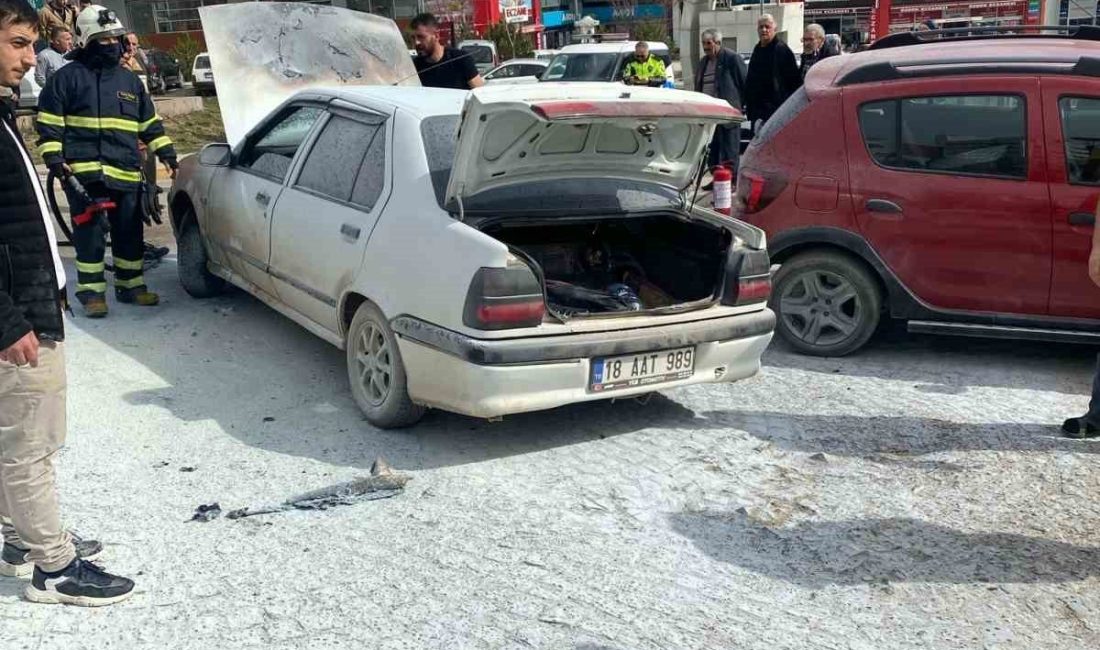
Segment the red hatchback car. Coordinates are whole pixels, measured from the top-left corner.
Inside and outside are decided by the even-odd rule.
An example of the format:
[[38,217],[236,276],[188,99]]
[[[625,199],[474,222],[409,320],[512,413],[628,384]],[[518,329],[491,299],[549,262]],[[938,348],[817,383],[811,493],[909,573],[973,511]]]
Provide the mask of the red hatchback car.
[[1100,340],[1100,292],[1086,273],[1094,218],[1100,191],[1100,29],[1083,26],[1071,32],[951,37],[939,32],[900,33],[879,41],[869,52],[830,58],[811,69],[805,84],[761,130],[745,152],[739,174],[734,216],[766,229],[772,261],[782,264],[775,276],[772,305],[778,317],[777,332],[798,351],[825,356],[845,355],[868,343],[884,316],[906,320],[910,331],[1043,340]]

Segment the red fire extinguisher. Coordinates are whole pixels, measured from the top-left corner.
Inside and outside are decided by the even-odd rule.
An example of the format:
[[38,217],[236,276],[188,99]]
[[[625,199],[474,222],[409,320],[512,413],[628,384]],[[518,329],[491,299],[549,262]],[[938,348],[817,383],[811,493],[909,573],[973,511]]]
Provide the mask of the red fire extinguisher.
[[732,187],[733,175],[731,170],[725,166],[719,165],[712,170],[713,186],[713,210],[727,215],[731,215],[732,203]]

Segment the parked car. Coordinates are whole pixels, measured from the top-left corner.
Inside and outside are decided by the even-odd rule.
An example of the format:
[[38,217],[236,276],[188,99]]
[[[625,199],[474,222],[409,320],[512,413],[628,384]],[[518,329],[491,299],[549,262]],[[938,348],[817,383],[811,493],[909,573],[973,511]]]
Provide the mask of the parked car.
[[628,96],[611,84],[534,84],[462,90],[404,87],[344,87],[301,90],[263,120],[236,147],[217,143],[184,160],[169,194],[182,285],[194,297],[212,296],[231,282],[345,352],[352,394],[370,422],[383,428],[410,425],[430,406],[484,418],[697,383],[736,381],[756,374],[775,319],[766,306],[771,270],[761,230],[685,201],[715,124],[740,118],[726,103],[696,93],[637,87]]
[[483,75],[497,66],[500,62],[496,46],[492,41],[484,40],[464,40],[457,45],[458,49],[469,54],[473,59],[479,73]]
[[546,69],[548,65],[547,61],[535,59],[512,59],[483,75],[486,82],[492,84],[536,83],[539,77]]
[[179,61],[163,51],[152,49],[146,49],[141,51],[142,57],[142,65],[146,72],[149,89],[153,93],[162,93],[169,90],[183,87],[183,77]]
[[35,80],[33,66],[23,77],[20,83],[17,108],[21,110],[36,110],[38,102],[42,89]]
[[885,317],[907,321],[909,331],[973,336],[1095,341],[1100,334],[1100,290],[1090,282],[1087,266],[1100,183],[1100,31],[1081,27],[1076,36],[1003,35],[941,39],[902,34],[883,39],[864,54],[826,59],[810,70],[804,87],[792,96],[758,134],[742,159],[733,214],[767,230],[772,259],[781,263],[771,301],[782,337],[799,352],[828,356],[845,355],[864,347]]
[[208,94],[216,94],[216,88],[212,69],[208,52],[197,55],[194,61],[192,74],[193,86],[197,94],[201,95]]
[[[636,40],[615,42],[570,45],[565,47],[551,61],[549,67],[541,79],[544,81],[588,81],[621,82],[623,70],[628,59],[634,55]],[[671,68],[672,62],[668,46],[660,42],[648,42],[651,54],[657,56],[664,62],[666,69],[666,79],[675,83]]]

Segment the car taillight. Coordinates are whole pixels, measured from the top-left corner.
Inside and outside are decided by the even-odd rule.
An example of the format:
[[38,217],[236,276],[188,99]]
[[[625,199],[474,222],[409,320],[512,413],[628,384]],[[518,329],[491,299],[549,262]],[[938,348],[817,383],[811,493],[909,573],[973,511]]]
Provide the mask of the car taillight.
[[518,260],[510,260],[505,268],[480,268],[471,282],[465,305],[463,321],[468,327],[483,330],[498,330],[539,326],[545,313],[545,303],[541,285],[530,268]]
[[768,301],[771,294],[772,286],[770,258],[765,250],[736,249],[730,252],[727,264],[722,303],[735,306]]
[[761,172],[753,169],[742,169],[739,174],[735,202],[735,211],[744,214],[751,214],[761,211],[781,194],[786,185],[786,180],[781,174]]

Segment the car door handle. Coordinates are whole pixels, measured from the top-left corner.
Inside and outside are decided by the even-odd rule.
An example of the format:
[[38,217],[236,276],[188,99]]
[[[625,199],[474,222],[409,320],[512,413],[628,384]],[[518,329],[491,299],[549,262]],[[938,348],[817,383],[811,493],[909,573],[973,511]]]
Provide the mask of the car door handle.
[[353,226],[349,224],[343,224],[341,227],[341,234],[354,240],[357,240],[359,237],[361,232],[360,228]]
[[1093,213],[1085,212],[1076,212],[1070,214],[1068,218],[1069,224],[1076,226],[1094,226],[1095,222],[1095,216]]
[[266,207],[270,204],[270,196],[262,191],[255,194],[255,200],[260,204]]
[[899,215],[903,214],[903,210],[898,204],[888,200],[878,199],[871,199],[866,202],[866,209],[870,212]]

